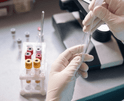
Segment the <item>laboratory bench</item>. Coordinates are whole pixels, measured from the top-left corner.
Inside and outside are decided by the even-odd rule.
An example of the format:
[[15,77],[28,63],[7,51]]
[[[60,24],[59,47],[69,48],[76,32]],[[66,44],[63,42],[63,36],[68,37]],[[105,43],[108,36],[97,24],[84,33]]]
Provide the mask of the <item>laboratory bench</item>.
[[[45,101],[45,96],[38,95],[22,96],[20,94],[20,83],[19,76],[21,64],[21,56],[19,53],[18,47],[17,43],[13,44],[13,41],[12,36],[10,31],[11,27],[16,29],[16,39],[21,38],[24,43],[26,40],[24,32],[28,31],[30,32],[30,36],[29,41],[32,42],[36,42],[37,27],[41,26],[41,11],[45,11],[44,32],[44,36],[46,44],[46,55],[49,72],[51,68],[51,66],[54,61],[59,55],[61,53],[66,49],[58,33],[54,28],[52,24],[52,15],[59,13],[68,12],[60,10],[59,4],[59,0],[36,0],[36,1],[33,8],[30,12],[18,14],[14,14],[10,16],[1,17],[0,20],[0,101]],[[124,66],[118,66],[120,67],[109,68],[107,69],[90,71],[89,73],[89,77],[86,79],[81,78],[83,77],[78,77],[77,81],[76,82],[74,94],[72,101],[73,101],[87,97],[101,92],[118,86],[123,84],[124,82],[124,75],[123,70],[124,72]],[[102,100],[105,101],[107,100]]]

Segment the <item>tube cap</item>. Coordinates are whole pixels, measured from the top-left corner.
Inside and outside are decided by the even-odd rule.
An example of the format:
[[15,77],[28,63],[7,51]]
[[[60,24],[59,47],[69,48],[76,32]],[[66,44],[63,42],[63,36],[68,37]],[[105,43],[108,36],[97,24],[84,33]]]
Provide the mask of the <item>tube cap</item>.
[[36,58],[40,59],[41,62],[42,59],[42,55],[38,53],[36,54]]
[[11,28],[10,32],[11,30],[11,34],[15,34],[16,33],[16,29],[15,28]]
[[31,53],[30,52],[26,52],[25,55],[25,61],[27,59],[31,59]]
[[40,68],[40,59],[36,58],[36,60],[35,58],[33,62],[34,68]]
[[22,42],[22,41],[19,37],[17,40],[18,45],[19,44],[23,43]]
[[42,49],[39,47],[37,47],[36,52],[36,53],[41,54],[42,53]]
[[32,60],[30,59],[26,59],[25,62],[25,68],[27,69],[31,69],[32,67]]
[[25,33],[25,37],[29,37],[30,35],[30,34],[27,30]]
[[32,47],[28,47],[27,50],[27,52],[30,52],[32,56],[33,52],[33,48]]

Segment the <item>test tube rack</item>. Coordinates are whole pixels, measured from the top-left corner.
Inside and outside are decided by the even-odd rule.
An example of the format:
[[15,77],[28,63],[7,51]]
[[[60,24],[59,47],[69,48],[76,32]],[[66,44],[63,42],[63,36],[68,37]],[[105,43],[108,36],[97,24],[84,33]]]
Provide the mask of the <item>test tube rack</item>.
[[[37,94],[46,95],[47,79],[47,74],[48,74],[47,72],[48,68],[47,70],[46,54],[46,44],[45,42],[39,43],[28,42],[24,42],[23,45],[22,52],[21,63],[20,74],[19,78],[20,76],[21,87],[20,94],[22,95],[33,94]],[[30,60],[32,61],[32,67],[30,71],[30,75],[27,75],[25,65],[25,52],[27,52],[27,47],[32,47],[33,49],[33,53]],[[36,75],[35,73],[35,69],[33,65],[33,62],[36,57],[36,51],[37,47],[40,47],[41,49],[42,59],[41,64],[39,70],[39,75]],[[40,81],[36,83],[36,80]]]

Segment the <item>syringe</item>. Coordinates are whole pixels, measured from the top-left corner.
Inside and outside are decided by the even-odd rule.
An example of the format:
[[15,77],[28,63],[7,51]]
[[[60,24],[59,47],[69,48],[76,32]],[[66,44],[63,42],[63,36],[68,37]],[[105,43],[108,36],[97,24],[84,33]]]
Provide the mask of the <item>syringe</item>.
[[[92,33],[91,29],[93,28],[93,23],[96,18],[94,15],[91,22],[89,33],[88,31],[85,35],[84,33],[83,42],[84,46],[82,54],[82,61],[84,61],[85,55],[84,55],[87,51],[90,44]],[[94,7],[102,5],[102,4],[104,0],[95,0]],[[77,69],[79,69],[82,63],[80,63]]]

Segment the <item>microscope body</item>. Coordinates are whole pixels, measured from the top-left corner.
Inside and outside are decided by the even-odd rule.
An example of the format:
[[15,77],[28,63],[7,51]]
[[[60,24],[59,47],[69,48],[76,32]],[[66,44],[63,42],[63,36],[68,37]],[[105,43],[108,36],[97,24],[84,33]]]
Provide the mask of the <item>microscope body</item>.
[[[85,17],[89,11],[88,8],[88,7],[90,0],[60,0],[59,3],[61,9],[63,10],[67,10],[69,12],[57,14],[53,15],[52,19],[53,25],[58,34],[60,35],[61,39],[61,40],[64,44],[66,48],[68,48],[76,45],[83,44],[83,35],[85,34],[87,34],[82,31],[83,24],[82,26],[82,21]],[[121,66],[123,66],[124,50],[124,46],[120,41],[115,38],[111,31],[106,28],[108,28],[107,25],[103,25],[101,26],[107,29],[106,31],[102,31],[101,29],[97,29],[92,35],[91,42],[87,52],[88,53],[94,56],[94,60],[91,62],[87,62],[88,67],[89,65],[89,70],[103,69],[106,68]]]

